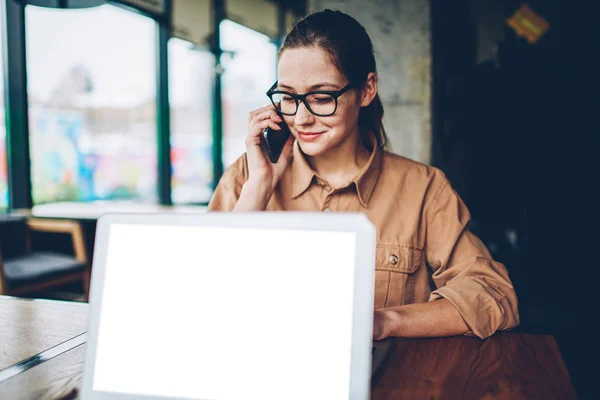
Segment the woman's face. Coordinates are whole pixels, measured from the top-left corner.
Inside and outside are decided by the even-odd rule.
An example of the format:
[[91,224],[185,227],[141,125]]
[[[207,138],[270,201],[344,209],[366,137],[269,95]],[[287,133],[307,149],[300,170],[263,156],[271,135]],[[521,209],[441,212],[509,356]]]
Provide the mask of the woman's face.
[[[352,89],[338,97],[337,111],[333,115],[325,117],[317,116],[308,111],[303,102],[299,102],[297,113],[293,116],[283,116],[294,136],[298,141],[303,152],[309,156],[317,156],[327,154],[331,149],[341,148],[343,144],[349,140],[357,140],[359,135],[358,118],[362,102],[360,90]],[[287,49],[281,54],[278,65],[278,89],[297,94],[303,94],[310,91],[320,90],[337,91],[345,87],[349,82],[343,75],[331,62],[327,53],[316,47],[306,48]]]

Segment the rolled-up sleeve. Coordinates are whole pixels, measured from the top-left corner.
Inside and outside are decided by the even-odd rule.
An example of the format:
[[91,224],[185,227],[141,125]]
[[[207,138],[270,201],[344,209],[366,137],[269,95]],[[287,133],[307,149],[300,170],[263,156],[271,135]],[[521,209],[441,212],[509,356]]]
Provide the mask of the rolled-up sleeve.
[[443,174],[439,173],[432,185],[433,197],[425,212],[427,230],[426,251],[427,262],[433,271],[432,277],[436,288],[431,294],[429,301],[445,298],[458,310],[469,328],[468,335],[475,335],[482,339],[488,337],[497,331],[513,328],[519,324],[519,319],[517,297],[506,267],[493,259],[484,244],[473,234],[468,229],[470,214],[465,205]]
[[233,164],[228,167],[221,177],[208,205],[208,211],[232,211],[238,200],[243,186],[248,177],[246,155],[244,154],[236,160]]

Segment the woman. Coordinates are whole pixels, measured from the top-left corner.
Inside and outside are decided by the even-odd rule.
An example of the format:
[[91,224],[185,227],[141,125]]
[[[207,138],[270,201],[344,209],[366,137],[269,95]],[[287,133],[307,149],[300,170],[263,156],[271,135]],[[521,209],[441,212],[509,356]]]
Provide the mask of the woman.
[[[371,41],[364,28],[350,16],[337,11],[326,10],[308,16],[299,22],[287,36],[279,52],[278,69],[279,80],[268,93],[273,104],[250,113],[247,152],[226,170],[209,205],[209,210],[256,211],[260,210],[347,211],[365,213],[377,228],[374,340],[390,336],[411,337],[445,336],[467,334],[485,338],[500,330],[515,327],[519,322],[516,294],[505,267],[493,260],[484,245],[466,228],[471,217],[466,207],[439,170],[385,151],[387,139],[382,123],[383,107],[378,95],[378,80]],[[273,165],[262,153],[260,141],[262,131],[268,127],[278,130],[281,119],[275,107],[279,110],[293,135],[287,143],[278,162]]]

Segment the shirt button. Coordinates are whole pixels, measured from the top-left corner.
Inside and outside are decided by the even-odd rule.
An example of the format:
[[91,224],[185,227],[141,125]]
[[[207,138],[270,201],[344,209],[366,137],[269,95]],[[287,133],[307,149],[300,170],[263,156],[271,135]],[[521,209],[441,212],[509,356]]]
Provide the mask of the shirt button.
[[332,209],[328,207],[323,210],[325,212],[331,212],[332,210]]
[[398,264],[399,260],[397,256],[395,255],[391,255],[389,258],[389,262],[393,265],[394,265]]

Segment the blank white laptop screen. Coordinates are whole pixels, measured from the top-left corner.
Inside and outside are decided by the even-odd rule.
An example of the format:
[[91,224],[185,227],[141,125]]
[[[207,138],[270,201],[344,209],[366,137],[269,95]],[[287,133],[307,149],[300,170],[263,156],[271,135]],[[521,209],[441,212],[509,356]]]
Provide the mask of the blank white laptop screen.
[[130,224],[111,224],[109,234],[92,391],[128,394],[200,399],[349,399],[356,236],[354,232],[235,228]]

